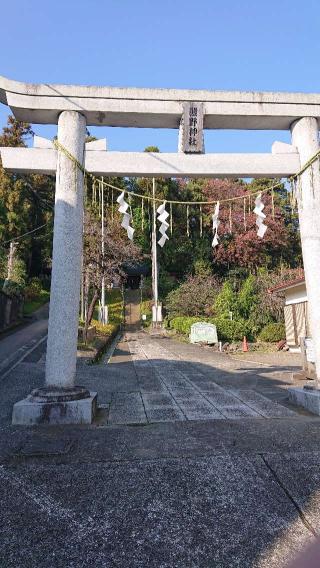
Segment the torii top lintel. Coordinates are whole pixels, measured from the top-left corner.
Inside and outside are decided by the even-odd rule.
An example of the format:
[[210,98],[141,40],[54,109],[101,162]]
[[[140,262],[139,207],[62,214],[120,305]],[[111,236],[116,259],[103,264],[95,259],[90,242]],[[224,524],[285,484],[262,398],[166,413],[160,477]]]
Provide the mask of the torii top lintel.
[[88,125],[105,126],[160,128],[178,128],[183,111],[183,103],[187,101],[204,102],[204,129],[272,129],[287,130],[295,120],[307,116],[317,118],[320,122],[320,94],[275,92],[254,92],[129,88],[43,84],[32,84],[14,81],[0,76],[0,102],[9,106],[17,119],[37,124],[56,124],[60,113],[65,110],[72,110],[80,112],[85,115]]

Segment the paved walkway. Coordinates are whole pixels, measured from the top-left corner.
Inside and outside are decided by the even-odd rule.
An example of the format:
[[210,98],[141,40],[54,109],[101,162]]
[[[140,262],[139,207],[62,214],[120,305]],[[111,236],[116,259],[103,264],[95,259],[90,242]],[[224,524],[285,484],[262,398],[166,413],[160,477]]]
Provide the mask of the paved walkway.
[[[109,409],[108,424],[122,424],[190,420],[229,419],[253,417],[260,418],[281,418],[295,415],[293,411],[267,398],[251,388],[239,388],[237,384],[227,389],[217,384],[215,379],[218,375],[221,383],[221,375],[230,373],[231,360],[219,353],[211,352],[210,364],[206,368],[202,363],[184,360],[164,345],[165,341],[152,339],[147,336],[127,336],[129,352],[133,361],[136,377],[136,383],[128,393],[120,389],[112,393]],[[114,360],[115,364],[118,356],[115,352]],[[124,344],[120,346],[123,355]]]
[[85,568],[89,566],[131,568],[285,568],[288,561],[320,532],[320,419],[289,407],[286,390],[291,381],[292,366],[289,359],[285,367],[277,364],[262,367],[257,363],[248,363],[211,350],[137,332],[128,334],[118,345],[109,363],[107,359],[99,365],[78,367],[77,382],[98,391],[100,408],[96,423],[92,426],[23,428],[10,425],[12,405],[44,381],[44,353],[39,350],[18,366],[0,382],[0,567],[9,568]]

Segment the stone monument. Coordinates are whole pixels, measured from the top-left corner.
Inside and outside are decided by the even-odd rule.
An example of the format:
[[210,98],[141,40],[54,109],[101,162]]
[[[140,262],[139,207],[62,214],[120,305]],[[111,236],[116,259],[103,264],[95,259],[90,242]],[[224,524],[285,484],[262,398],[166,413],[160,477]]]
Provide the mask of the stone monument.
[[199,322],[191,325],[191,332],[189,337],[191,343],[205,343],[209,345],[216,344],[218,343],[218,339],[216,326],[213,324],[205,322]]

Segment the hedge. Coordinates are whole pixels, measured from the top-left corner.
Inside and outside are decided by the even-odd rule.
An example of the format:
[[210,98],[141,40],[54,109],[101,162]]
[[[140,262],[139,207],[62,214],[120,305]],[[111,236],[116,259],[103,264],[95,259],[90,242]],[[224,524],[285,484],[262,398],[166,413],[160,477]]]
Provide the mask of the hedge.
[[191,331],[191,327],[194,323],[201,322],[208,322],[216,325],[219,340],[230,341],[238,341],[242,340],[244,336],[250,337],[250,330],[247,322],[241,319],[235,320],[231,320],[226,318],[186,317],[180,316],[182,317],[166,318],[165,323],[166,327],[173,329],[184,335],[189,335]]

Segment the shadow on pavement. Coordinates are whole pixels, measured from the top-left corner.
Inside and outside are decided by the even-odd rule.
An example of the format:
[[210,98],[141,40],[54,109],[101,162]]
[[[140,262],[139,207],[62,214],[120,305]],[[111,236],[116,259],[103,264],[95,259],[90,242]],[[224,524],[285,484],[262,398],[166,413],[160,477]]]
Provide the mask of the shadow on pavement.
[[[6,567],[138,567],[280,568],[320,531],[319,505],[320,483],[319,418],[292,412],[285,401],[286,387],[291,381],[279,373],[279,367],[257,368],[223,358],[209,362],[190,361],[197,351],[190,350],[190,357],[178,357],[171,351],[172,359],[167,361],[155,356],[161,342],[153,341],[149,349],[155,354],[151,364],[138,355],[129,357],[129,343],[122,343],[116,351],[111,364],[87,367],[79,366],[77,377],[78,382],[98,391],[102,411],[109,417],[114,399],[121,408],[121,399],[134,405],[140,396],[147,421],[115,424],[103,420],[90,427],[11,427],[10,420],[12,405],[44,381],[43,360],[22,363],[0,383],[1,401],[0,476],[1,520],[0,565]],[[227,418],[223,413],[237,402],[238,407],[261,408],[261,397],[269,402],[267,406],[286,410],[280,417],[246,416]],[[164,406],[178,407],[184,416],[175,420],[149,421],[147,401],[150,412]],[[187,419],[188,412],[204,412],[203,398],[223,416],[216,418]],[[259,395],[252,403],[248,391]]]

